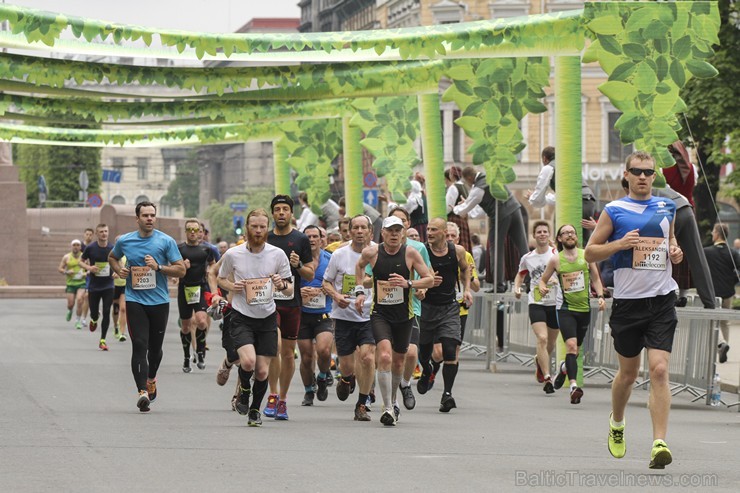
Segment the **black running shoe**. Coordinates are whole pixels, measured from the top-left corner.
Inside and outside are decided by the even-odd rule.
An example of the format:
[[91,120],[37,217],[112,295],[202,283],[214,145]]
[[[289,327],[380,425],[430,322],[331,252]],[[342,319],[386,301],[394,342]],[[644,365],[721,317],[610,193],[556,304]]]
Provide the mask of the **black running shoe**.
[[451,409],[456,408],[456,403],[453,397],[448,393],[444,393],[441,400],[439,411],[446,413],[450,412]]
[[403,388],[399,383],[399,388],[402,394],[404,407],[408,410],[414,409],[416,403],[414,395],[410,385]]
[[424,371],[420,377],[417,382],[417,390],[419,394],[423,395],[429,390],[430,374]]
[[184,360],[182,370],[185,373],[189,373],[193,370],[192,369],[190,365],[190,359],[186,357]]
[[316,381],[316,385],[317,389],[316,392],[316,396],[319,401],[325,401],[328,396],[328,380],[332,380],[332,377],[324,378],[319,377]]
[[198,353],[197,354],[197,365],[198,369],[203,370],[204,370],[206,366],[204,361],[205,357],[205,353],[204,352],[200,352]]
[[340,401],[346,401],[349,396],[351,392],[351,384],[343,378],[341,378],[338,383],[336,387],[336,394]]
[[262,423],[260,412],[256,409],[250,409],[248,413],[248,426],[253,427],[261,427]]
[[554,381],[554,385],[553,386],[555,390],[561,389],[565,382],[567,375],[565,368],[565,364],[563,360],[559,366],[559,371]]
[[545,383],[543,387],[543,391],[547,394],[551,394],[555,392],[555,390],[551,380],[552,379],[548,377],[545,382]]
[[250,411],[248,403],[243,403],[242,404],[241,399],[237,398],[235,405],[235,410],[241,415],[247,415]]

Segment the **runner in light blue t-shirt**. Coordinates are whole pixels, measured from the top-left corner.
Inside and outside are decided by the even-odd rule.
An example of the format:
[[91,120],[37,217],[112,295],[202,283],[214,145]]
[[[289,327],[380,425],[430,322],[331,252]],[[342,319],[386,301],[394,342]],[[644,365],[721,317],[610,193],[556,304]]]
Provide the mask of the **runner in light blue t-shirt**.
[[[136,217],[138,230],[121,236],[116,243],[108,258],[111,268],[122,279],[126,279],[126,304],[129,332],[132,342],[132,369],[138,392],[137,406],[141,412],[149,412],[151,403],[157,397],[156,375],[162,356],[162,347],[169,314],[169,296],[167,284],[167,276],[181,278],[186,274],[186,268],[174,239],[154,228],[156,220],[156,207],[151,202],[140,202],[136,207]],[[123,266],[120,261],[124,255],[127,259],[127,265]]]

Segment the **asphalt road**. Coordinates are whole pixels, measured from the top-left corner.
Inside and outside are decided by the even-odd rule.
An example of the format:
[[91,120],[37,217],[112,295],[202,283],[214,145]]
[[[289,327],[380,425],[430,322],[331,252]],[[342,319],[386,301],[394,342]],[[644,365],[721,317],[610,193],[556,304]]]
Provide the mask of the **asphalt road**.
[[158,381],[159,395],[149,414],[138,413],[130,362],[130,342],[121,343],[109,336],[109,353],[97,350],[98,334],[75,330],[72,323],[64,322],[64,300],[0,300],[0,492],[66,492],[171,491],[175,492],[270,491],[324,492],[333,490],[386,492],[437,491],[629,491],[684,486],[683,491],[739,491],[740,413],[691,402],[687,393],[674,397],[668,441],[675,461],[662,472],[648,469],[651,435],[646,390],[635,390],[627,415],[627,456],[619,461],[610,457],[606,447],[610,392],[604,379],[588,380],[582,404],[573,407],[564,391],[546,397],[530,370],[511,363],[502,365],[503,373],[486,372],[480,359],[464,357],[454,393],[459,407],[447,415],[438,412],[442,381],[426,396],[417,396],[417,409],[402,412],[397,428],[380,426],[377,403],[370,424],[352,421],[354,397],[340,403],[331,388],[329,399],[310,408],[300,407],[303,390],[297,373],[288,398],[289,422],[266,420],[262,428],[247,428],[246,419],[230,410],[231,379],[225,388],[215,385],[215,371],[223,353],[215,324],[210,336],[206,370],[183,374],[175,304],[172,309]]

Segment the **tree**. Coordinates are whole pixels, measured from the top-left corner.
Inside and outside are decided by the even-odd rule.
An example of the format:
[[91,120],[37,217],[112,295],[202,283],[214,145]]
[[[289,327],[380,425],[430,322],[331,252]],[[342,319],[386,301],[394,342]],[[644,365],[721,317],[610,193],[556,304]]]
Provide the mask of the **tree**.
[[198,191],[200,187],[200,175],[197,158],[197,151],[191,149],[187,155],[186,159],[177,161],[175,178],[169,185],[167,193],[162,198],[162,202],[175,208],[183,208],[185,217],[196,217],[199,212],[199,196]]
[[[25,182],[27,191],[27,207],[39,207],[38,192],[38,177],[44,175],[48,188],[47,201],[55,201],[73,203],[79,203],[79,176],[81,171],[86,171],[88,176],[88,193],[100,193],[102,178],[101,153],[100,148],[86,147],[34,145],[28,144],[13,145],[14,161],[19,168],[20,178]],[[75,125],[55,124],[55,127],[88,129],[99,128],[96,124],[83,123]],[[78,119],[80,118],[68,115],[57,115],[61,119]]]
[[[691,133],[697,146],[698,157],[703,165],[704,173],[700,176],[694,195],[696,206],[696,213],[701,234],[707,239],[717,216],[713,200],[720,187],[719,178],[721,166],[729,162],[738,162],[739,153],[740,131],[738,125],[740,118],[740,93],[738,92],[740,76],[740,9],[736,0],[719,0],[721,23],[719,34],[720,45],[714,47],[716,53],[708,60],[719,72],[719,76],[710,79],[698,78],[689,79],[681,94],[688,107],[686,115]],[[735,170],[728,180],[730,186],[740,182],[740,171]],[[730,145],[734,147],[734,152],[730,154],[725,153],[723,148],[727,137],[730,137]],[[736,188],[729,191],[729,195],[738,198],[740,193]]]
[[[201,215],[209,222],[212,239],[219,238],[226,240],[236,240],[233,228],[233,217],[236,215],[242,215],[246,217],[248,211],[259,208],[264,208],[270,215],[270,203],[274,195],[272,189],[258,188],[247,188],[244,194],[237,195],[229,197],[223,204],[213,200],[208,207]],[[242,202],[247,204],[248,210],[244,212],[234,213],[229,206],[230,202]]]

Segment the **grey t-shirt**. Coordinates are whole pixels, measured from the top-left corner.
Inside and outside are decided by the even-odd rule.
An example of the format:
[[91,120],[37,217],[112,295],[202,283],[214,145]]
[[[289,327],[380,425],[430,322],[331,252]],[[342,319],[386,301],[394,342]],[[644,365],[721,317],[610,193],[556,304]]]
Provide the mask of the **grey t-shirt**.
[[271,275],[278,274],[283,280],[290,280],[291,276],[289,261],[283,250],[272,245],[265,244],[263,250],[258,253],[251,253],[245,244],[230,249],[224,254],[219,272],[219,277],[226,278],[233,274],[234,281],[248,280],[244,290],[233,292],[232,307],[242,314],[254,318],[266,318],[276,311],[276,307],[273,297],[274,287],[271,279]]

